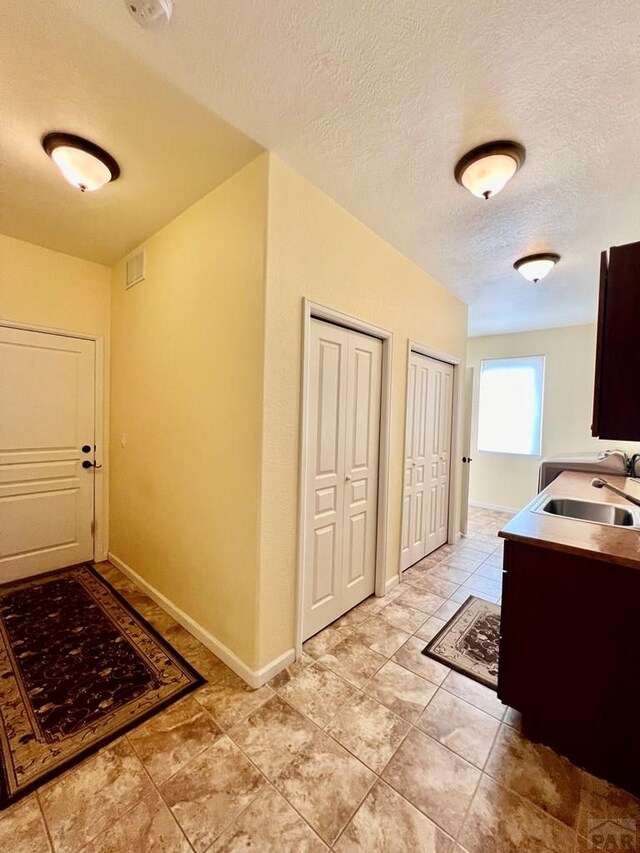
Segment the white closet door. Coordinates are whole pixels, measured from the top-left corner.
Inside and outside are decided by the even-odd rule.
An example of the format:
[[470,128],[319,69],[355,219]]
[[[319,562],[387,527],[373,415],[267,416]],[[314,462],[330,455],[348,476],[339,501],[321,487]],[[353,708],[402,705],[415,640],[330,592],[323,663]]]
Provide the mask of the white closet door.
[[406,568],[421,559],[426,551],[425,538],[426,534],[427,506],[426,482],[427,422],[427,399],[429,376],[429,368],[424,359],[413,352],[410,357],[405,446],[405,469],[403,515],[402,568]]
[[309,399],[307,471],[308,491],[306,505],[306,527],[304,611],[304,639],[309,637],[341,615],[341,566],[343,547],[342,539],[344,520],[344,461],[348,333],[344,329],[312,320],[309,380]]
[[382,344],[380,340],[354,332],[348,332],[347,404],[346,413],[344,521],[342,576],[342,613],[347,611],[374,592],[375,583],[377,510],[382,351]]
[[453,391],[453,366],[413,352],[410,356],[407,398],[401,564],[403,570],[410,566],[447,541]]
[[309,383],[306,525],[305,543],[303,635],[305,639],[316,633],[374,591],[381,370],[381,344],[378,340],[320,321],[312,320]]
[[94,373],[95,343],[91,341],[24,330],[0,327],[0,583],[93,559],[94,470],[82,468],[82,461],[94,461],[94,420],[95,400]]
[[450,477],[453,390],[453,366],[433,359],[430,358],[427,407],[427,482],[428,504],[425,555],[446,543],[448,536],[448,517]]

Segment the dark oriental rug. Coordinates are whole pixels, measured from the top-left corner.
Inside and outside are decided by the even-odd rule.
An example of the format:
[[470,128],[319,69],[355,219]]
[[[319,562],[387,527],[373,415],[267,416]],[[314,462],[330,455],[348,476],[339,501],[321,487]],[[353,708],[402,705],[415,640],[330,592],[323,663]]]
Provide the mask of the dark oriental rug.
[[90,566],[76,566],[0,586],[0,809],[10,804],[205,682],[203,678]]
[[431,657],[493,689],[497,690],[501,606],[471,595],[441,630],[429,643],[423,651],[425,655]]

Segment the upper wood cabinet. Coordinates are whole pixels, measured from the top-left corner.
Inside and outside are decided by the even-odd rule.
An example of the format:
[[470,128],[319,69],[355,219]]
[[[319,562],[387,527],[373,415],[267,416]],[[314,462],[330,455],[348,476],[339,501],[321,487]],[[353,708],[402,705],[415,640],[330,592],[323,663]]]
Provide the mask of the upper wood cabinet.
[[599,307],[592,435],[602,439],[640,441],[640,396],[638,382],[640,369],[640,242],[610,248],[608,259],[606,251],[601,254]]

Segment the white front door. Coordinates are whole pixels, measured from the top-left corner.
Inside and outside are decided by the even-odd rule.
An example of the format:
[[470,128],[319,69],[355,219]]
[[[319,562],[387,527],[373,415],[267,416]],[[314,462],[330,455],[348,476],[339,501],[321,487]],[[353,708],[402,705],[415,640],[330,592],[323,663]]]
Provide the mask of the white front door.
[[453,366],[411,351],[410,357],[407,396],[401,561],[401,569],[405,569],[445,543],[448,537],[448,514],[450,479],[453,393]]
[[82,463],[95,461],[95,342],[86,340],[0,326],[0,583],[93,559],[94,468],[82,468]]
[[379,440],[382,354],[382,344],[378,339],[318,320],[312,320],[309,380],[309,396],[305,549],[303,637],[308,638],[374,592],[375,579]]

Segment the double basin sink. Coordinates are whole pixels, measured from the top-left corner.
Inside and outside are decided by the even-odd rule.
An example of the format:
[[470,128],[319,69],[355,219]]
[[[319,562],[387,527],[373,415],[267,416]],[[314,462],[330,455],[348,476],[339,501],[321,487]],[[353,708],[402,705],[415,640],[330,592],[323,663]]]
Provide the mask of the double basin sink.
[[607,503],[563,497],[555,497],[546,495],[539,503],[532,508],[533,512],[552,515],[605,525],[640,529],[640,508],[636,508]]

